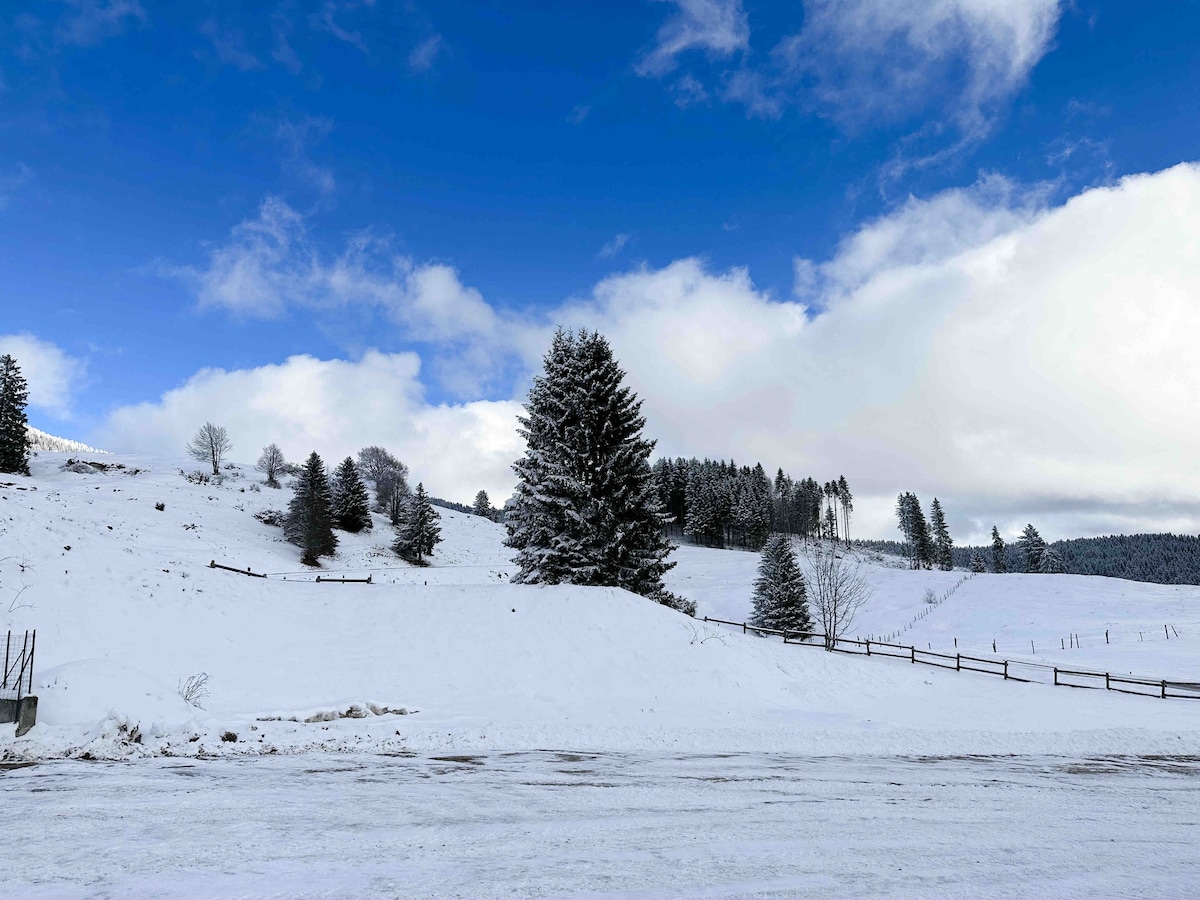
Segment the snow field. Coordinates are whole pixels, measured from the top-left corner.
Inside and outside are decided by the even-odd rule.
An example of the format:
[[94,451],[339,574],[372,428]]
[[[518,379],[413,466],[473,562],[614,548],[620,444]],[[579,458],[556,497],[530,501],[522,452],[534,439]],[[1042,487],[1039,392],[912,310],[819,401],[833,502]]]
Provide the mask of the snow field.
[[[23,739],[0,738],[0,755],[11,757],[160,755],[227,756],[323,749],[373,751],[476,751],[545,748],[620,751],[848,753],[1195,753],[1200,746],[1200,705],[1013,684],[891,661],[859,660],[718,629],[616,589],[511,586],[502,528],[477,517],[441,510],[444,538],[429,568],[409,567],[388,551],[392,531],[378,518],[375,533],[346,536],[325,574],[374,574],[373,585],[314,584],[280,531],[252,518],[258,509],[285,507],[290,491],[252,490],[250,470],[220,486],[190,484],[179,474],[180,462],[102,457],[128,468],[104,473],[60,472],[64,454],[41,454],[34,462],[34,477],[0,489],[0,625],[38,629],[39,725]],[[668,586],[699,602],[701,614],[744,620],[757,554],[683,547]],[[961,573],[915,573],[879,567],[870,570],[877,589],[859,630],[910,616],[926,587],[957,581]],[[181,680],[202,671],[210,676],[202,710],[184,703],[175,689]],[[988,581],[973,579],[922,623],[954,614],[967,589]],[[209,559],[274,574],[264,580],[209,568]],[[1001,603],[1003,583],[977,595],[980,604]]]

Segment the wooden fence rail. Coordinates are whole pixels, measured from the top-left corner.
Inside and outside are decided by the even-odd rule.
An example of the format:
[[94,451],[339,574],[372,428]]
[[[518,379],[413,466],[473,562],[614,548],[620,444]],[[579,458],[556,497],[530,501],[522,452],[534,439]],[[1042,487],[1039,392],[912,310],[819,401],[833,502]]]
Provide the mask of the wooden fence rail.
[[[876,656],[905,659],[913,663],[956,671],[964,671],[998,676],[1007,681],[1030,683],[1051,683],[1055,686],[1105,690],[1161,699],[1200,699],[1200,682],[1175,681],[1078,669],[1069,669],[1017,660],[982,658],[957,653],[948,654],[880,641],[839,638],[827,642],[826,635],[813,632],[789,632],[704,616],[703,621],[740,628],[743,632],[782,636],[785,642],[817,647],[828,647],[830,651],[862,656]],[[1052,682],[1047,682],[1031,676],[1042,670],[1052,670]],[[1031,677],[1022,677],[1014,672],[1014,668]],[[818,637],[821,642],[808,642]]]

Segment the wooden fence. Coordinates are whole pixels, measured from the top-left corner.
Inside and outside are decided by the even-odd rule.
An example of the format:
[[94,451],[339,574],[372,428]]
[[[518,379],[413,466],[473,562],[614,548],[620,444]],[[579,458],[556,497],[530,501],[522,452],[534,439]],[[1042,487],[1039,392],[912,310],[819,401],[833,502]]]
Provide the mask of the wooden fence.
[[1105,690],[1163,699],[1200,699],[1200,682],[1192,682],[1158,679],[1081,669],[1070,669],[1018,660],[984,658],[958,653],[950,654],[918,649],[914,646],[879,641],[839,638],[827,643],[825,634],[813,632],[787,631],[757,627],[745,622],[734,622],[705,616],[702,621],[741,628],[743,632],[782,636],[784,643],[823,648],[827,646],[830,651],[869,657],[887,657],[907,660],[913,664],[920,664],[961,672],[972,672],[997,676],[1007,681],[1051,684],[1055,686]]

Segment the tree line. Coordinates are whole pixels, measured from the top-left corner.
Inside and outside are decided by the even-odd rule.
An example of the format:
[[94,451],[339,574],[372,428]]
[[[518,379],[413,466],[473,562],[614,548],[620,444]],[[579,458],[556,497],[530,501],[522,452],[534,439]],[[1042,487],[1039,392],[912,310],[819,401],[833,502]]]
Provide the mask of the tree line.
[[762,464],[739,466],[734,462],[678,458],[659,458],[652,468],[657,499],[666,516],[664,526],[667,534],[710,547],[741,547],[760,551],[773,533],[848,541],[854,497],[844,476],[820,485],[812,478],[796,480],[779,468],[773,481],[768,477]]

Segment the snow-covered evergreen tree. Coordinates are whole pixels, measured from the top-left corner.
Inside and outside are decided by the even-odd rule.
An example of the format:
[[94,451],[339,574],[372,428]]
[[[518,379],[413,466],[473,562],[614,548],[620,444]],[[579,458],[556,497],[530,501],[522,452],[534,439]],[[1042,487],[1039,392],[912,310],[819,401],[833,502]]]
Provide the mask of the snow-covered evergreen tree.
[[472,511],[475,515],[494,520],[496,516],[496,511],[491,502],[489,496],[485,490],[480,490],[475,497],[472,506]]
[[838,499],[842,510],[843,528],[843,535],[848,549],[850,545],[850,518],[854,509],[853,502],[853,496],[844,475],[840,475],[837,483]]
[[418,483],[417,488],[407,505],[393,548],[403,558],[422,563],[425,556],[432,554],[435,546],[441,542],[440,525],[440,516],[429,500],[422,483]]
[[1049,546],[1043,545],[1038,561],[1038,567],[1037,571],[1042,574],[1061,574],[1065,572],[1062,556],[1055,548]]
[[28,389],[27,384],[15,359],[10,354],[4,354],[0,359],[0,473],[29,475],[30,443],[25,409],[28,401]]
[[953,570],[953,558],[952,553],[953,541],[950,535],[943,510],[939,500],[935,497],[932,502],[930,522],[931,526],[933,543],[933,561],[940,570],[949,571]]
[[360,476],[353,458],[346,457],[335,472],[332,487],[334,524],[340,529],[351,533],[355,533],[373,528],[370,510],[370,502],[366,486]]
[[970,569],[972,573],[978,574],[986,572],[986,564],[982,555],[976,550],[971,552],[970,563]]
[[992,533],[992,571],[997,574],[1006,573],[1007,571],[1006,548],[997,526],[994,526]]
[[928,523],[916,495],[910,492],[905,492],[898,497],[896,510],[899,522],[898,526],[904,535],[911,567],[915,569],[923,568],[930,569],[934,561],[934,543],[930,534]]
[[661,576],[674,564],[666,560],[672,548],[662,533],[663,517],[648,459],[654,443],[642,437],[641,403],[623,381],[625,376],[605,339],[597,333],[582,330],[576,334],[559,329],[545,358],[543,373],[535,379],[518,429],[527,446],[524,456],[513,466],[519,481],[506,518],[508,545],[516,550],[517,583],[566,583],[617,586],[673,606],[679,602],[665,591]]
[[753,607],[750,624],[758,627],[795,632],[812,632],[812,620],[808,605],[806,583],[795,556],[791,535],[774,534],[767,542],[763,550],[752,599]]
[[337,547],[337,539],[333,532],[332,498],[324,464],[319,455],[314,451],[300,470],[294,485],[294,495],[289,505],[284,527],[286,539],[300,547],[302,552],[301,561],[307,565],[319,565],[319,557],[334,555]]
[[1017,546],[1024,560],[1026,572],[1035,573],[1040,571],[1041,558],[1046,546],[1036,528],[1028,523],[1017,542]]

